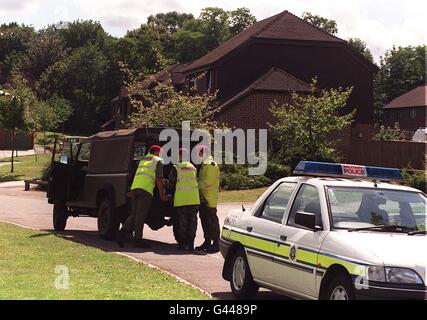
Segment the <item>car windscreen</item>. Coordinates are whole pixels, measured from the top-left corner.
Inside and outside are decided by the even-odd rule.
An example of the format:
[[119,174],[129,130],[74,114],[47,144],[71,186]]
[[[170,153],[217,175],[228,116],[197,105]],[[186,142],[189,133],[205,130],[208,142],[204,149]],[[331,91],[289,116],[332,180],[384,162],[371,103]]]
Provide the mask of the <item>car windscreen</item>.
[[426,212],[426,198],[422,193],[406,191],[380,189],[374,188],[332,187],[327,187],[327,192],[333,228],[344,229],[360,228],[383,225],[393,225],[411,228],[414,230],[425,230],[427,217]]

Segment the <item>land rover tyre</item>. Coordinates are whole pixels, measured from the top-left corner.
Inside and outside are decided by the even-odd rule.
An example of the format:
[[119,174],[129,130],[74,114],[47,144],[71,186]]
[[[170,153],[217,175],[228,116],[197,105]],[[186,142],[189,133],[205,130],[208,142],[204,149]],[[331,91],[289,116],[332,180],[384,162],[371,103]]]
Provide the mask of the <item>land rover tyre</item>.
[[53,213],[53,222],[54,230],[57,231],[64,231],[65,229],[68,217],[68,212],[64,202],[60,201],[56,201],[54,202]]
[[116,211],[114,206],[109,198],[110,197],[104,197],[101,201],[98,208],[98,217],[97,222],[99,235],[106,240],[111,240],[115,239],[117,231],[118,231],[120,223],[119,215],[117,215],[115,211]]
[[231,279],[230,283],[232,291],[235,297],[239,299],[251,299],[255,297],[258,293],[259,287],[254,281],[250,270],[247,258],[245,252],[243,248],[238,248],[235,252],[231,254]]
[[342,273],[337,275],[330,281],[326,294],[326,300],[354,300],[355,298],[354,292],[354,288],[348,275]]

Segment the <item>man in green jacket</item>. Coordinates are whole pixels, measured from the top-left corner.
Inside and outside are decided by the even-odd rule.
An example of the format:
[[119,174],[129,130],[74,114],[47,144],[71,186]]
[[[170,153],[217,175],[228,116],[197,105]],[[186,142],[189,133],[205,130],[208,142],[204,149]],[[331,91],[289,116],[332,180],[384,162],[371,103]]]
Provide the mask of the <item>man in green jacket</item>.
[[169,201],[164,192],[163,169],[163,159],[159,156],[162,150],[160,146],[154,145],[150,147],[149,153],[140,160],[131,186],[131,190],[128,194],[131,199],[132,210],[130,215],[127,219],[118,233],[116,241],[120,247],[124,247],[124,242],[127,234],[134,233],[135,247],[142,248],[148,248],[149,244],[143,241],[143,230],[144,224],[153,200],[154,189],[157,187],[161,201]]
[[197,169],[188,160],[189,156],[188,149],[182,148],[178,150],[179,160],[178,158],[178,163],[174,165],[169,177],[170,189],[174,194],[173,201],[173,205],[175,209],[175,217],[176,221],[174,224],[174,232],[176,236],[178,244],[178,250],[187,250],[193,253],[194,249],[194,241],[196,236],[197,226],[197,214],[200,202],[198,185],[197,180]]
[[198,176],[198,181],[201,203],[199,211],[202,226],[205,240],[203,244],[195,249],[199,251],[205,251],[208,253],[214,253],[219,252],[220,226],[217,214],[217,207],[220,182],[220,170],[218,164],[214,161],[212,156],[208,154],[209,148],[206,146],[200,146],[198,149],[198,155],[202,163],[199,169]]

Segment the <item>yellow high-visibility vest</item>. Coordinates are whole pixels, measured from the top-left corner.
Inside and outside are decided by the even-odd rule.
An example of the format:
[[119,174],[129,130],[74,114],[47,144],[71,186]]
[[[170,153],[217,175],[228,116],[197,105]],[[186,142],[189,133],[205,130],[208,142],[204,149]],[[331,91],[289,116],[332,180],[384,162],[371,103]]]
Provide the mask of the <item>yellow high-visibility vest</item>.
[[163,160],[161,158],[152,154],[148,154],[142,159],[140,161],[132,183],[131,190],[142,189],[153,195],[154,190],[156,183],[156,170],[158,162]]
[[198,188],[196,168],[189,162],[182,162],[173,166],[176,168],[177,174],[177,180],[175,189],[174,200],[174,207],[178,207],[196,205],[200,205],[199,190]]
[[198,180],[200,195],[202,197],[207,201],[207,207],[211,208],[215,208],[217,207],[219,191],[220,181],[220,170],[218,164],[214,162],[211,156],[204,160],[200,169]]

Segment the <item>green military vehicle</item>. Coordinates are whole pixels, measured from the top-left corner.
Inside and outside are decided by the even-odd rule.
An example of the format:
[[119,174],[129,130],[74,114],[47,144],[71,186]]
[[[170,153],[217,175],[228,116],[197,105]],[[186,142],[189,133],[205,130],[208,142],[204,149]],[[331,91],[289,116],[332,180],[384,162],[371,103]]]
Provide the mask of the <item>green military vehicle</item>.
[[[126,195],[130,188],[140,158],[145,155],[152,144],[164,145],[159,140],[160,131],[165,128],[142,128],[102,132],[86,138],[76,137],[66,138],[62,143],[55,141],[49,176],[47,196],[49,203],[53,204],[53,226],[56,231],[64,231],[68,217],[87,216],[97,218],[98,231],[101,237],[110,240],[114,238],[120,225],[130,215],[130,200]],[[155,191],[152,207],[146,222],[151,229],[157,230],[167,225],[172,225],[174,211],[171,204],[162,202]],[[173,164],[167,164],[164,168],[164,177],[168,177]],[[176,129],[179,136],[180,143],[182,143],[182,129]],[[198,142],[190,142],[191,148]]]

